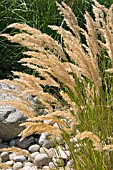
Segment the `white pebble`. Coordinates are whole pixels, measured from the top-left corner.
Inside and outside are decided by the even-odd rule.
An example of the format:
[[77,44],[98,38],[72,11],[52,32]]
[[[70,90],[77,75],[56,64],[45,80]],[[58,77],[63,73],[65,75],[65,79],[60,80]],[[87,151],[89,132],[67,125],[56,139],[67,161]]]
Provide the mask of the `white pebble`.
[[32,168],[28,166],[26,166],[21,169],[23,170],[30,170]]
[[41,147],[40,149],[40,153],[42,153],[46,154],[50,157],[54,156],[53,155],[53,154],[52,150],[48,149],[44,147]]
[[43,145],[45,139],[47,139],[49,135],[49,133],[42,133],[40,136],[39,141],[39,145]]
[[14,160],[14,159],[17,155],[18,154],[14,152],[14,153],[9,154],[9,158],[10,160]]
[[56,167],[54,163],[52,162],[49,163],[49,168],[52,169],[56,169]]
[[57,128],[58,129],[59,129],[59,125],[56,123],[54,123],[53,126]]
[[56,137],[56,140],[59,145],[63,145],[65,142],[63,138],[61,137]]
[[8,166],[12,166],[14,163],[14,161],[13,160],[5,162],[5,164],[10,165]]
[[36,167],[38,166],[32,166],[30,170],[40,170]]
[[31,157],[35,158],[35,156],[39,154],[39,152],[35,152],[31,154]]
[[69,160],[70,154],[70,152],[66,150],[67,151],[63,150],[64,149],[60,146],[58,146],[59,155],[58,156],[60,155],[62,159],[64,159]]
[[70,168],[71,167],[73,166],[73,160],[69,160],[66,165],[66,167]]
[[25,162],[24,166],[29,166],[29,167],[33,166],[33,163],[29,162]]
[[43,170],[49,170],[51,169],[47,166],[43,166]]
[[32,145],[28,148],[29,152],[34,153],[32,152],[37,152],[39,150],[40,146],[37,144],[33,144],[35,145]]
[[16,162],[15,164],[14,162],[13,169],[13,170],[17,170],[23,167],[23,164],[20,162]]

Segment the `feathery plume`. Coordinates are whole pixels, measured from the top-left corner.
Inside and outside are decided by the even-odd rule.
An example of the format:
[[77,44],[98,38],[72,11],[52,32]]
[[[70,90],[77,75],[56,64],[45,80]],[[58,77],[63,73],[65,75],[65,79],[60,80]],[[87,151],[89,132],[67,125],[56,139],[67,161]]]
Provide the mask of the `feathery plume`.
[[76,135],[75,138],[75,139],[79,139],[82,140],[86,138],[88,138],[93,142],[94,150],[101,151],[102,151],[102,146],[100,142],[100,140],[98,136],[93,134],[93,133],[89,131],[85,131],[81,133]]
[[57,137],[61,135],[62,131],[61,130],[56,128],[56,127],[46,124],[42,122],[27,122],[23,123],[19,126],[25,126],[26,127],[25,130],[24,129],[20,135],[21,135],[21,140],[22,140],[28,136],[32,135],[33,134],[40,134],[46,132],[47,132],[52,135],[52,137],[56,138]]

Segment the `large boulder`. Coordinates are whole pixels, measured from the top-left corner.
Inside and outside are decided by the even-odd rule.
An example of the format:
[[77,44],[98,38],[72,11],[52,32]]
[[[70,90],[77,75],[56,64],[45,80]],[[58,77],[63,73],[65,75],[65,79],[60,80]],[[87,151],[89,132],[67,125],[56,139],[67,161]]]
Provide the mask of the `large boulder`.
[[[20,123],[25,122],[26,118],[24,114],[17,109],[9,105],[0,105],[0,138],[2,138],[2,139],[7,141],[8,140],[12,139],[18,136],[19,134],[23,129],[23,127],[19,127]],[[1,83],[0,81],[0,101],[3,100],[21,100],[17,97],[9,95],[10,94],[1,90],[3,89],[12,90],[16,91],[17,90],[16,87],[12,86],[8,85],[10,84]]]

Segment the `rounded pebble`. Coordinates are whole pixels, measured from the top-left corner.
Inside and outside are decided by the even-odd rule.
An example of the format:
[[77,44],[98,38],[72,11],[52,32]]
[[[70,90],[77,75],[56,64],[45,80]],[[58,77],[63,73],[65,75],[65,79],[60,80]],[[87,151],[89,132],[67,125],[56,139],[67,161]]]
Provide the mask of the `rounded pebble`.
[[46,138],[46,141],[49,135],[48,133],[42,133],[40,136],[39,141],[39,145],[43,145],[43,144],[45,140]]
[[34,163],[38,166],[42,166],[47,165],[50,161],[50,159],[47,154],[39,154],[35,156],[35,158]]
[[15,162],[22,162],[22,163],[26,161],[26,157],[22,155],[20,156],[16,156],[14,159]]
[[31,157],[35,158],[35,156],[39,154],[39,152],[35,152],[31,154]]
[[33,153],[38,151],[40,148],[41,147],[37,144],[33,144],[35,145],[32,145],[28,148],[29,152]]
[[13,169],[14,170],[15,170],[19,169],[23,167],[23,164],[20,162],[16,162],[15,164],[14,162]]
[[64,159],[69,160],[70,154],[70,152],[68,151],[64,151],[61,146],[58,146],[59,155],[60,155],[62,159]]
[[25,166],[29,166],[29,167],[33,166],[33,163],[29,162],[25,162],[24,165]]
[[10,146],[16,146],[16,139],[12,139],[9,143]]
[[21,169],[23,170],[30,170],[32,168],[28,166],[26,166]]
[[21,148],[24,149],[28,148],[31,144],[32,143],[35,141],[33,137],[28,137],[30,138],[26,138],[21,141],[19,140],[21,139],[16,139],[16,145]]
[[[48,155],[50,157],[54,156],[53,155],[53,154],[52,150],[48,149],[44,147],[41,147],[40,149],[40,153],[43,154],[43,153]],[[51,149],[52,149],[52,148],[51,147]]]
[[9,153],[5,151],[1,153],[1,157],[4,162],[9,160]]
[[43,166],[43,170],[49,170],[51,169],[47,166]]
[[51,140],[47,140],[45,139],[42,145],[44,147],[48,149],[51,149],[49,148],[54,147],[55,143]]
[[52,169],[56,169],[56,167],[54,163],[52,162],[49,163],[49,168]]
[[61,137],[56,137],[56,140],[59,145],[61,145],[65,144],[65,142],[63,138]]
[[40,170],[36,167],[38,166],[32,166],[30,170]]
[[14,159],[17,155],[18,154],[14,152],[14,153],[9,154],[9,158],[10,160],[14,160]]
[[12,159],[11,161],[7,161],[4,163],[10,166],[11,166],[15,163],[14,162]]

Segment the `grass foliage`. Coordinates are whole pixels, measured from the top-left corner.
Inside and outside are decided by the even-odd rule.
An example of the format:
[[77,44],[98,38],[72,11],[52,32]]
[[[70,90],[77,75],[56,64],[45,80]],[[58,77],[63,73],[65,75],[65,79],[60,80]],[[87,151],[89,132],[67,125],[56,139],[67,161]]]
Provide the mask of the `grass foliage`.
[[[13,28],[20,31],[14,34],[1,34],[1,36],[6,37],[10,42],[19,44],[25,47],[28,50],[23,53],[26,57],[20,60],[21,64],[31,69],[38,73],[39,77],[20,72],[13,72],[18,78],[12,80],[1,80],[1,82],[8,83],[15,86],[19,89],[19,92],[3,90],[11,95],[17,95],[20,99],[20,103],[15,101],[4,101],[0,102],[0,105],[9,104],[21,110],[28,118],[26,122],[20,125],[26,127],[24,131],[21,134],[22,139],[35,133],[39,133],[48,132],[52,138],[54,138],[62,136],[71,154],[70,158],[72,161],[72,165],[71,169],[82,170],[113,170],[113,137],[112,139],[113,128],[113,70],[113,4],[109,9],[104,6],[99,4],[96,0],[93,0],[92,6],[93,18],[87,11],[84,16],[85,22],[85,28],[80,26],[79,19],[77,19],[69,6],[62,2],[62,4],[56,3],[58,9],[64,18],[67,30],[60,26],[49,26],[49,28],[55,31],[59,34],[62,41],[60,42],[48,35],[35,28],[28,25],[27,24],[15,23],[8,26],[9,30]],[[42,104],[44,106],[45,114],[38,116],[34,109],[30,109],[33,105],[27,100],[26,95],[31,95],[36,97]],[[59,93],[59,97],[54,96],[46,90],[46,88],[57,89]],[[53,126],[54,122],[58,124],[59,128]],[[44,123],[49,120],[49,124]]]

